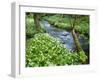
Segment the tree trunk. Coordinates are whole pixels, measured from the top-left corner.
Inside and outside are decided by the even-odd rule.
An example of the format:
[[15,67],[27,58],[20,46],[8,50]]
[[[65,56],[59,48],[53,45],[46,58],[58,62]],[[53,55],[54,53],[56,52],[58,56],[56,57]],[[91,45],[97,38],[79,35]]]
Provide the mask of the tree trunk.
[[[74,41],[76,48],[77,52],[82,63],[82,64],[86,63],[87,56],[86,56],[84,51],[81,46],[78,38],[75,32],[75,27],[77,22],[79,18],[79,16],[74,16],[73,15],[74,19],[73,21],[70,20],[71,25],[72,27],[72,31],[71,31]],[[72,17],[72,16],[71,15],[71,17]]]
[[34,16],[34,21],[35,27],[38,31],[40,28],[39,17],[39,15],[35,13]]
[[81,46],[77,36],[74,29],[72,29],[72,33],[71,31],[74,41],[77,51],[78,52],[83,51],[82,47]]

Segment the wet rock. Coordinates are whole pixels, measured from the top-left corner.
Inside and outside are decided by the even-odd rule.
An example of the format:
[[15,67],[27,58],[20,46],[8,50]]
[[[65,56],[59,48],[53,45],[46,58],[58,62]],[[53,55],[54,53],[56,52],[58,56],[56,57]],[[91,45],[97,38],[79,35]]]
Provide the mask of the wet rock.
[[66,36],[70,34],[67,32],[62,32],[61,36],[62,34],[62,36]]

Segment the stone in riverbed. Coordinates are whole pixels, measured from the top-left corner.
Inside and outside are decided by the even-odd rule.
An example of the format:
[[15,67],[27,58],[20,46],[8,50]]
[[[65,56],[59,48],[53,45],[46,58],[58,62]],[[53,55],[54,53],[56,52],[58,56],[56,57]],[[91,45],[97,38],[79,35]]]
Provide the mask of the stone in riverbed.
[[60,35],[65,36],[69,35],[69,33],[68,32],[64,32]]

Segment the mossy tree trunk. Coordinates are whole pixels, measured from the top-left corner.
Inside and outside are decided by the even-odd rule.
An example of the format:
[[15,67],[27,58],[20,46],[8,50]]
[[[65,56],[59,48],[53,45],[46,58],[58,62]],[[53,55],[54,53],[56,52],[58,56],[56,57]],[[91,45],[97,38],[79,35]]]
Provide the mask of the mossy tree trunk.
[[34,17],[33,15],[35,27],[38,32],[40,28],[39,18],[39,14],[38,13],[34,13]]
[[77,51],[78,52],[83,51],[82,47],[81,46],[77,36],[75,32],[75,31],[74,27],[71,32],[73,37],[74,41]]
[[71,24],[72,30],[71,31],[74,41],[76,48],[78,54],[81,62],[83,64],[85,64],[87,59],[87,56],[86,56],[84,51],[81,46],[78,38],[76,33],[75,32],[75,27],[80,17],[81,16],[75,15],[70,17],[74,19],[72,20]]
[[75,27],[78,21],[80,16],[76,15],[70,15],[70,19],[73,19],[69,21],[71,22],[70,23],[72,28],[71,32],[73,37],[76,48],[77,52],[83,51],[82,47],[81,46],[78,38],[75,32]]

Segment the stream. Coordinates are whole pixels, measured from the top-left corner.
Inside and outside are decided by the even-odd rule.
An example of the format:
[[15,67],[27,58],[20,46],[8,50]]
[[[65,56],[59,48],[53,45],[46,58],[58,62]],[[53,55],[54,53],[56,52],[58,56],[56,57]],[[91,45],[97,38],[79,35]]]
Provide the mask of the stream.
[[[72,34],[71,33],[71,32],[57,28],[50,24],[49,23],[48,21],[42,21],[41,24],[43,24],[47,34],[48,32],[52,37],[57,38],[58,38],[63,45],[68,49],[71,51],[74,51],[75,50],[75,46]],[[89,53],[89,44],[86,44],[87,40],[83,37],[78,37],[81,45],[83,49],[86,53]]]

